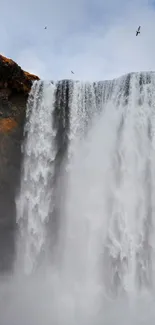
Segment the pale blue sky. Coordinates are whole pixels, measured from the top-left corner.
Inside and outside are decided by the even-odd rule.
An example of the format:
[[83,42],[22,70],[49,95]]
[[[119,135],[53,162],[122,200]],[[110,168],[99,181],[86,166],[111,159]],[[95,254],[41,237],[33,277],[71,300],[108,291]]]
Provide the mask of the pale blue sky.
[[[51,79],[72,78],[86,80],[91,80],[112,78],[123,74],[130,71],[151,70],[155,70],[155,40],[154,36],[155,26],[155,7],[152,0],[54,0],[29,0],[25,1],[19,0],[13,0],[9,3],[5,0],[1,0],[1,18],[0,22],[1,38],[1,53],[13,59],[26,70],[33,72],[46,79]],[[135,31],[139,24],[142,26],[141,35],[135,38]],[[75,71],[75,76],[71,75],[70,70]],[[47,30],[43,30],[45,25],[47,25]]]

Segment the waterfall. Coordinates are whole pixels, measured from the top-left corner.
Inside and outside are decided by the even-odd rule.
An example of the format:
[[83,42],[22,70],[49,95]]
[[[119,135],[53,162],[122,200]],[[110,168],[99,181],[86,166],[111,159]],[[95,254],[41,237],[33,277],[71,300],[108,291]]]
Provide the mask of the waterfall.
[[[17,220],[19,231],[17,242],[17,260],[21,262],[15,267],[15,273],[20,265],[29,276],[23,280],[17,296],[25,295],[22,301],[17,300],[14,309],[19,309],[25,305],[23,314],[19,314],[11,323],[14,325],[24,319],[25,324],[39,325],[44,324],[73,325],[104,325],[154,324],[155,316],[154,310],[155,268],[155,205],[154,201],[155,193],[155,72],[132,73],[113,80],[94,83],[64,80],[55,83],[34,82],[28,101],[23,150],[23,166],[21,174],[21,184],[17,202]],[[38,277],[32,277],[42,264],[45,271]]]
[[30,93],[27,109],[27,113],[25,129],[25,140],[23,148],[23,165],[20,192],[17,201],[17,221],[20,227],[20,234],[19,247],[20,254],[24,257],[23,264],[25,271],[29,273],[32,271],[38,258],[43,251],[46,240],[46,228],[45,226],[48,220],[50,211],[51,187],[51,181],[54,171],[54,163],[56,152],[55,144],[54,140],[56,135],[54,130],[52,128],[52,113],[54,105],[54,101],[55,87],[51,84],[39,82],[35,82]]

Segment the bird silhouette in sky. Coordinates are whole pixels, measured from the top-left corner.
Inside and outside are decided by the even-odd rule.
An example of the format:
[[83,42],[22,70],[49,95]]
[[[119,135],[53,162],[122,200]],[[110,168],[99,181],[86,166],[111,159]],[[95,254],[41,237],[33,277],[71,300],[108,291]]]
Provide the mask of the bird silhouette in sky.
[[139,26],[137,32],[136,30],[136,35],[137,37],[139,33],[140,35],[140,30],[141,26]]

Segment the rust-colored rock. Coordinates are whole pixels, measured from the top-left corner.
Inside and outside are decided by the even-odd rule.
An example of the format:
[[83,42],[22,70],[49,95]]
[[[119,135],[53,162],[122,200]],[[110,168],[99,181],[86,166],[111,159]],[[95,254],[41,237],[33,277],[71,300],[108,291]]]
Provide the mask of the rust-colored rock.
[[31,88],[32,82],[35,80],[39,80],[39,77],[24,71],[25,70],[22,70],[20,66],[12,60],[0,55],[0,89],[3,88],[10,88],[12,91],[21,92],[25,94],[28,94]]
[[27,98],[32,85],[32,81],[39,80],[39,77],[29,73],[21,69],[21,68],[17,63],[10,59],[0,55],[0,133],[10,132],[12,130],[17,127],[17,123],[21,124],[23,119],[25,115],[25,111]]
[[11,130],[17,127],[17,121],[13,118],[3,118],[5,119],[0,119],[0,133],[7,133],[11,131],[13,131]]

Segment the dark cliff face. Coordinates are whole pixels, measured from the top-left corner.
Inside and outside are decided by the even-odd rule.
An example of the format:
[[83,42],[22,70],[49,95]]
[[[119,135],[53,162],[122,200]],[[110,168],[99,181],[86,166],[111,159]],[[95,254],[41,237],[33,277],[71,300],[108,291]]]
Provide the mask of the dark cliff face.
[[39,79],[38,77],[30,74],[22,70],[15,62],[0,55],[0,272],[11,271],[15,247],[15,237],[14,239],[16,224],[16,218],[15,197],[18,190],[20,178],[21,156],[21,145],[23,134],[23,130],[26,108],[26,104],[29,92],[33,81]]

